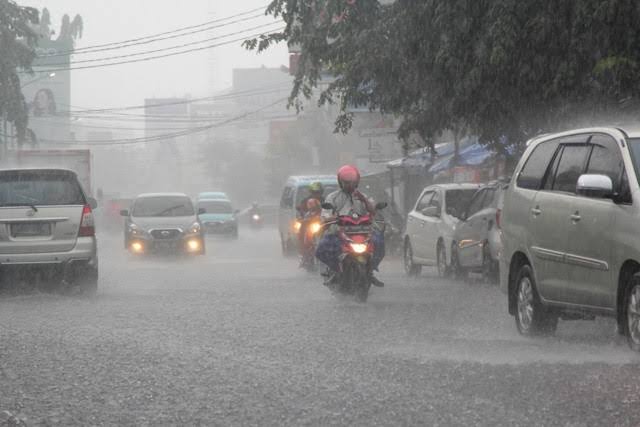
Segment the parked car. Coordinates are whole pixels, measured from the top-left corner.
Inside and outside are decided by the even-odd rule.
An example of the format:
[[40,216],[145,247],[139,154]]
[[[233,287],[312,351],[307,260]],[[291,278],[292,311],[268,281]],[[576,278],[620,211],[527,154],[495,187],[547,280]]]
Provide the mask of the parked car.
[[457,247],[457,257],[453,257],[459,264],[453,267],[465,272],[470,271],[481,272],[486,279],[497,279],[499,264],[499,258],[502,252],[501,231],[501,215],[504,191],[508,186],[503,182],[495,181],[482,186],[473,196],[466,211],[461,216],[461,220],[455,229],[454,238],[454,243]]
[[87,293],[93,293],[97,290],[98,280],[98,261],[93,210],[97,205],[95,199],[86,196],[75,172],[61,169],[14,169],[0,171],[0,265],[3,271],[3,276],[10,277],[9,273],[19,271],[25,274],[41,274],[55,282],[66,283],[77,286]]
[[221,199],[214,200],[204,199],[200,199],[195,203],[199,212],[198,218],[203,227],[205,233],[210,234],[214,234],[225,235],[234,238],[238,238],[238,222],[237,217],[238,211],[234,210],[230,201]]
[[423,266],[437,265],[439,275],[443,277],[448,275],[453,271],[452,266],[456,265],[456,248],[454,244],[454,236],[455,228],[459,224],[462,213],[466,211],[469,203],[480,186],[476,184],[443,184],[435,185],[425,188],[419,197],[413,209],[408,215],[404,237],[404,262],[405,270],[408,275],[419,275]]
[[134,201],[130,210],[121,210],[121,215],[125,217],[124,236],[125,248],[135,254],[145,254],[161,252],[194,254],[205,255],[205,242],[202,228],[192,201],[187,195],[180,193],[149,193],[139,195]]
[[281,198],[278,218],[279,232],[283,254],[290,255],[297,252],[298,240],[297,233],[301,225],[297,218],[297,208],[304,199],[309,196],[308,188],[311,183],[318,182],[322,183],[324,187],[324,197],[338,189],[337,179],[335,175],[322,175],[318,176],[310,175],[306,176],[292,176],[287,179]]
[[519,332],[526,336],[551,333],[555,330],[559,319],[591,318],[596,315],[614,316],[617,320],[618,331],[626,336],[631,347],[640,351],[640,184],[640,134],[613,128],[591,128],[544,136],[531,141],[517,167],[509,188],[505,193],[502,224],[504,253],[501,258],[500,279],[501,288],[508,296],[508,311],[514,316]]

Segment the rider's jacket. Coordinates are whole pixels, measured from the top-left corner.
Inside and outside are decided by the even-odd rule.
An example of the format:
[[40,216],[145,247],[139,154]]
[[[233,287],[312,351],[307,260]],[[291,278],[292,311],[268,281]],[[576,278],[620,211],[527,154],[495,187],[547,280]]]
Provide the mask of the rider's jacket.
[[[355,213],[359,215],[365,215],[369,213],[365,204],[359,199],[351,194],[345,192],[341,190],[338,190],[328,195],[325,201],[332,204],[336,210],[334,211],[322,209],[321,218],[325,221],[332,219],[335,215],[340,216],[346,216]],[[371,205],[375,204],[373,200],[362,193],[367,199]],[[327,232],[335,232],[335,227],[331,226]]]

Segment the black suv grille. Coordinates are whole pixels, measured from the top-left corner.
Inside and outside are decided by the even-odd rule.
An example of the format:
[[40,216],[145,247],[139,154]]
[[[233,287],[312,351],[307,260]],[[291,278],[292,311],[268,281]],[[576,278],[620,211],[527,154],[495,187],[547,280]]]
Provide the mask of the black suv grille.
[[154,239],[162,240],[166,240],[175,239],[181,234],[180,230],[174,229],[164,229],[162,230],[155,230],[151,231],[151,234]]

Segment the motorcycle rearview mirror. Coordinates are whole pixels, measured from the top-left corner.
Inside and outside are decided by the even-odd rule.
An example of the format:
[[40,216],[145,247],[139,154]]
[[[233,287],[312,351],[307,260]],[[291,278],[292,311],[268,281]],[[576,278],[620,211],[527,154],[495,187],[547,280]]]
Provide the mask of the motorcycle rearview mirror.
[[321,207],[326,210],[335,210],[334,206],[331,203],[325,202],[323,203],[322,203]]
[[198,215],[204,214],[206,213],[206,209],[204,208],[199,208],[198,211]]
[[375,205],[376,210],[380,210],[384,209],[389,205],[385,202],[380,202]]

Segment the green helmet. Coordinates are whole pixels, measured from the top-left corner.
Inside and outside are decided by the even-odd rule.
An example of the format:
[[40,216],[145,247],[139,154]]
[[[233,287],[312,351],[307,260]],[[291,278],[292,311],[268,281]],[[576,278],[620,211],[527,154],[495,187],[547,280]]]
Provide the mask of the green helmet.
[[322,183],[318,182],[313,182],[313,183],[309,185],[309,191],[313,193],[322,193],[324,190]]

